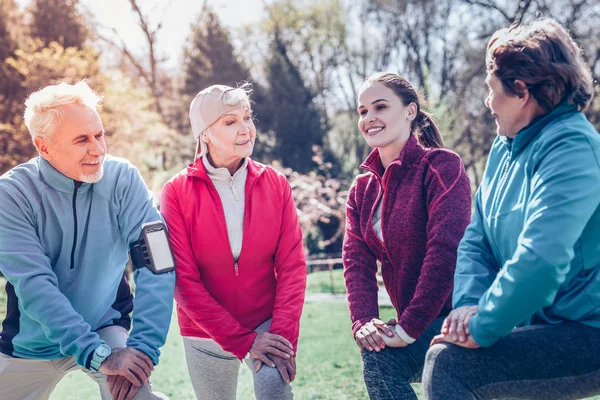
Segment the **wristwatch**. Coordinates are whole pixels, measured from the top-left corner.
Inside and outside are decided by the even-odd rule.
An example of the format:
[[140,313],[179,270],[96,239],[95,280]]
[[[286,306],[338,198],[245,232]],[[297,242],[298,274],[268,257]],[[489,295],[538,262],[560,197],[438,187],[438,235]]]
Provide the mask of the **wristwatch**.
[[110,356],[111,352],[111,348],[105,344],[100,344],[94,351],[92,358],[90,362],[90,369],[97,372],[101,365],[104,360]]

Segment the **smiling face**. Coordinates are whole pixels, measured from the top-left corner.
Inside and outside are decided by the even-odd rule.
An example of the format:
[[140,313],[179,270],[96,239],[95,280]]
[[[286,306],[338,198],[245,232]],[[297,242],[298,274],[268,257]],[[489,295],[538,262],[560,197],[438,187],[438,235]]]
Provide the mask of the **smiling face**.
[[252,154],[256,136],[256,130],[251,113],[250,109],[244,106],[233,109],[222,116],[206,131],[202,139],[206,142],[211,159],[217,168],[231,165]]
[[393,91],[381,83],[375,82],[360,93],[358,99],[358,109],[359,117],[358,126],[369,146],[384,149],[388,147],[402,146],[408,139],[411,132],[411,121],[415,118],[417,109],[415,104],[411,103],[407,106],[404,105],[401,98],[396,95]]
[[497,133],[499,135],[514,138],[519,131],[529,123],[529,121],[523,109],[523,101],[518,95],[512,96],[506,94],[501,81],[493,74],[487,76],[486,81],[489,91],[485,103],[486,107],[489,108],[496,121]]
[[53,134],[49,138],[35,137],[34,142],[41,156],[49,162],[53,167],[64,175],[72,179],[83,182],[94,183],[100,180],[103,174],[103,164],[106,148],[103,126],[98,111],[85,105],[69,104],[62,107],[63,117]]

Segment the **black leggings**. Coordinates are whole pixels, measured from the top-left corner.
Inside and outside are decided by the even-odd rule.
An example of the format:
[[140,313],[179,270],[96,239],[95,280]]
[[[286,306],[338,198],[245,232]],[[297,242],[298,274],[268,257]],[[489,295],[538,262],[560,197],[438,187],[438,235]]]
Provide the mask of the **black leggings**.
[[432,347],[428,351],[423,372],[422,389],[426,399],[437,400],[496,399],[500,398],[521,399],[577,399],[589,397],[600,393],[600,329],[572,322],[555,325],[538,325],[522,328],[517,328],[509,335],[501,339],[489,348],[467,349],[451,344],[439,344]]
[[429,327],[414,343],[402,348],[393,348],[387,347],[379,352],[365,350],[362,352],[364,380],[371,400],[416,400],[417,396],[411,386],[410,382],[419,382],[421,377],[426,353],[432,338],[440,332],[443,318],[437,318]]

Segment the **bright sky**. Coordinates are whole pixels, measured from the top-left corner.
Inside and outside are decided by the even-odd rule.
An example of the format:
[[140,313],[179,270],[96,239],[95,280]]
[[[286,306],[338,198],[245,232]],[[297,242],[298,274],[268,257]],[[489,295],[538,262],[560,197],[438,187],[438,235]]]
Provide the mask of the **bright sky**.
[[[154,27],[162,18],[163,26],[159,34],[158,45],[161,55],[168,57],[166,67],[173,67],[178,66],[183,45],[190,31],[190,27],[194,20],[198,17],[204,0],[139,0],[140,4],[144,13],[149,15]],[[118,34],[130,48],[141,50],[145,43],[142,32],[137,24],[137,20],[127,0],[79,0],[92,13],[100,24],[107,27],[116,29]],[[261,19],[263,10],[263,0],[207,0],[209,6],[213,8],[220,18],[223,25],[231,29],[244,25],[257,22]],[[22,7],[31,4],[31,0],[16,0]]]

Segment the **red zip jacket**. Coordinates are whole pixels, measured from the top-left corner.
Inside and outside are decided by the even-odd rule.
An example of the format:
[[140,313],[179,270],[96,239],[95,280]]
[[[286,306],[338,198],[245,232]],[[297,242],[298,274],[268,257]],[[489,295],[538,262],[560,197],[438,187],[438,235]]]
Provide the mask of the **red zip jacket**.
[[263,322],[272,317],[270,332],[281,335],[290,341],[296,350],[306,285],[306,265],[302,242],[302,235],[290,186],[285,176],[262,164],[249,159],[245,195],[244,229],[241,254],[236,264],[231,251],[222,202],[200,158],[166,183],[161,195],[161,211],[168,226],[171,245],[176,259],[176,277],[175,296],[181,335],[213,339],[224,349],[242,359],[250,349],[256,336],[254,329]]
[[[373,151],[361,166],[367,173],[358,176],[350,190],[346,208],[346,233],[343,245],[343,258],[351,319],[354,334],[366,323],[379,315],[377,298],[376,259],[381,262],[383,281],[398,315],[398,322],[408,335],[416,339],[424,332],[436,317],[446,315],[451,308],[451,297],[458,245],[470,220],[471,206],[470,184],[460,157],[447,149],[424,149],[412,135],[400,155],[384,171],[377,148]],[[372,218],[381,195],[383,196],[382,215],[382,229],[384,244],[380,241],[372,227]]]

